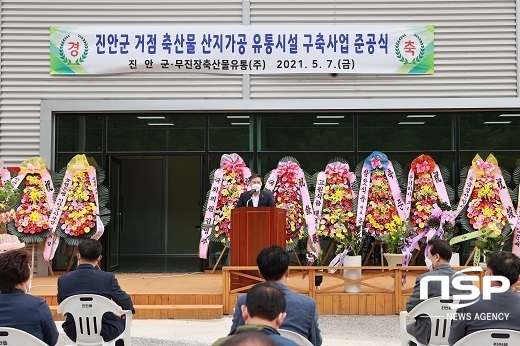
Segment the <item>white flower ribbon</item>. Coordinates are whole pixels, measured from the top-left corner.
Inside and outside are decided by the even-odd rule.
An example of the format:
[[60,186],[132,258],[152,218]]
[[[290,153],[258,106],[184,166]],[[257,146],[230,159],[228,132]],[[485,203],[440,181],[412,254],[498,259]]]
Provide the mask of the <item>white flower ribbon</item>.
[[390,186],[396,208],[399,215],[402,220],[405,220],[405,207],[404,203],[402,199],[401,193],[395,172],[391,161],[388,161],[387,169],[386,169],[385,173]]
[[315,219],[319,228],[319,223],[321,219],[323,205],[325,186],[326,188],[326,180],[327,174],[324,172],[320,172],[317,177],[317,181],[315,191],[315,196],[313,204],[313,207]]
[[[317,254],[321,249],[319,239],[316,233],[316,224],[312,207],[309,193],[306,181],[303,170],[300,168],[297,174],[298,181],[298,185],[300,189],[302,201],[303,210],[305,219],[308,229],[309,239]],[[309,243],[308,248],[311,249],[311,245]]]
[[274,191],[278,177],[277,173],[277,169],[273,169],[270,174],[265,184],[265,189],[270,191],[273,192],[275,192]]
[[214,224],[214,215],[217,205],[219,192],[222,184],[223,173],[223,169],[217,169],[214,174],[214,179],[211,188],[204,217],[203,227],[201,227],[201,237],[199,243],[199,258],[207,259],[207,255],[209,244],[209,236],[211,232],[211,228]]
[[71,172],[67,170],[66,172],[59,191],[57,197],[56,202],[50,214],[49,219],[49,228],[53,234],[48,237],[45,243],[45,248],[43,254],[44,259],[48,261],[52,259],[59,244],[59,237],[55,235],[55,231],[59,222],[61,215],[67,199],[67,195],[72,185],[72,176]]
[[96,219],[96,231],[92,238],[97,240],[103,235],[104,231],[104,226],[101,220],[100,215],[99,199],[97,186],[98,186],[96,171],[94,167],[90,165],[88,172],[89,180],[92,187],[92,191],[95,199],[96,211],[95,209]]
[[[333,267],[342,266],[345,258],[351,250],[351,247],[349,246],[346,248],[340,253],[335,256],[329,264],[329,267]],[[327,271],[331,274],[333,274],[335,273],[337,269],[330,269]]]
[[3,184],[7,183],[10,179],[10,173],[8,169],[4,167],[3,161],[1,159],[0,162],[0,177],[2,184]]
[[468,173],[464,187],[462,191],[462,195],[460,199],[456,210],[452,214],[452,218],[450,221],[454,222],[456,217],[460,214],[469,201],[471,197],[471,193],[473,190],[476,180],[476,173],[474,169],[470,167]]
[[[512,241],[512,252],[518,256],[520,256],[520,220],[517,219],[517,223],[514,229]],[[516,213],[518,217],[520,214],[520,192],[518,195],[518,201]]]
[[357,211],[356,226],[362,226],[365,219],[368,200],[368,196],[370,185],[371,178],[371,174],[368,168],[364,165],[363,165],[360,182],[360,187],[359,191]]

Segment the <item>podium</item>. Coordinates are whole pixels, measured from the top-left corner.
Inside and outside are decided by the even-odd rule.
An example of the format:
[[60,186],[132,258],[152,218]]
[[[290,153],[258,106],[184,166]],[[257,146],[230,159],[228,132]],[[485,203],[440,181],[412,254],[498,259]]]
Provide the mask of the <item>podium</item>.
[[[286,223],[286,212],[284,209],[272,207],[244,207],[232,209],[231,220],[231,227],[232,233],[230,247],[230,266],[256,266],[256,259],[259,252],[264,248],[274,245],[278,245],[285,249],[286,245],[285,227]],[[231,278],[231,284],[232,288],[236,288],[255,283],[245,278],[233,275]]]

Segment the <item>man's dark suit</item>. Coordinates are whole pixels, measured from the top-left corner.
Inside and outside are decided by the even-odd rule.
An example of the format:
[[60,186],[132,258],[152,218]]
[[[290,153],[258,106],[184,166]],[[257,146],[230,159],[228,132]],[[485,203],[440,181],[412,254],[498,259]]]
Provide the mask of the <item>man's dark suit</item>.
[[[406,304],[406,309],[408,312],[424,300],[420,300],[420,283],[422,278],[429,276],[448,276],[450,283],[450,296],[457,294],[463,294],[467,292],[463,291],[455,290],[451,284],[452,280],[452,275],[456,273],[449,264],[441,264],[432,271],[428,272],[417,277],[413,292]],[[407,331],[416,338],[419,343],[428,344],[431,329],[430,328],[430,318],[422,315],[417,317],[415,322],[407,325]],[[437,281],[433,281],[428,283],[428,298],[438,297],[441,296],[441,283]]]
[[[131,310],[135,312],[130,296],[121,289],[113,273],[106,272],[98,270],[89,264],[80,264],[77,269],[58,278],[58,303],[71,296],[79,294],[96,294],[111,299],[124,310]],[[101,335],[106,342],[112,340],[121,334],[124,330],[124,320],[110,313],[106,313],[103,317]],[[62,324],[64,332],[68,335],[71,340],[76,341],[76,327],[72,316],[67,314],[66,321]]]
[[[315,300],[309,297],[292,291],[285,285],[281,283],[277,283],[284,293],[286,301],[286,316],[280,328],[290,330],[303,336],[309,340],[314,346],[319,346],[323,343],[318,321],[318,314]],[[236,328],[245,324],[244,319],[242,315],[241,306],[245,305],[247,293],[238,297],[234,310],[230,335],[233,334]]]
[[[261,190],[259,193],[259,198],[258,207],[275,207],[275,203],[273,197],[273,195],[269,192],[265,190]],[[241,194],[237,204],[236,207],[242,207],[246,206],[253,207],[253,203],[252,200],[250,200],[253,193],[252,191],[246,191]]]
[[0,294],[0,326],[5,327],[9,327],[22,330],[36,337],[49,345],[56,345],[59,334],[53,319],[51,311],[49,307],[44,299],[23,293],[21,290],[16,289],[14,293],[8,293]]
[[[452,345],[465,336],[474,332],[487,329],[508,329],[520,331],[520,294],[511,290],[501,293],[491,294],[491,300],[484,300],[481,293],[478,300],[473,304],[457,310],[457,315],[461,318],[453,319],[449,337],[449,344]],[[490,318],[489,314],[496,314],[501,312],[503,317],[507,313],[507,317],[501,320],[498,318],[494,319]],[[468,303],[464,301],[460,303]]]

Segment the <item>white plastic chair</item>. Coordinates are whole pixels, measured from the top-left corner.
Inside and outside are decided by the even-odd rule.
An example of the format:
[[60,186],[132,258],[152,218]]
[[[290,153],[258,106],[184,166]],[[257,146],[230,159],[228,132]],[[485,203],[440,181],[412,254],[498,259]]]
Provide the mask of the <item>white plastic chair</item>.
[[459,340],[454,346],[465,346],[469,345],[474,346],[482,346],[505,345],[513,346],[516,345],[520,345],[520,331],[501,329],[489,329],[472,333]]
[[0,345],[10,345],[17,346],[15,345],[34,346],[45,346],[48,345],[41,340],[30,334],[24,331],[18,329],[6,327],[0,327]]
[[455,313],[456,309],[451,309],[449,303],[457,303],[459,302],[452,299],[444,300],[439,297],[435,297],[424,301],[419,304],[409,312],[403,311],[400,312],[401,345],[406,346],[411,341],[415,343],[419,346],[426,346],[423,344],[418,342],[414,336],[408,333],[406,328],[407,324],[407,317],[415,319],[418,315],[427,315],[420,318],[430,318],[431,325],[430,338],[428,345],[448,345],[448,339],[451,326],[451,322],[447,317],[447,313]]
[[[116,341],[122,339],[125,346],[131,346],[130,332],[132,319],[132,312],[129,310],[122,310],[119,306],[109,299],[102,296],[90,294],[82,294],[69,297],[60,303],[57,310],[59,314],[63,314],[70,313],[74,318],[76,329],[76,345],[81,346],[93,345],[114,346]],[[102,322],[102,315],[107,312],[111,312],[118,316],[125,315],[125,329],[123,333],[111,341],[105,342],[100,335]]]
[[289,330],[283,329],[278,329],[278,331],[282,337],[286,338],[293,341],[300,346],[313,346],[313,345],[308,339],[301,335],[295,332]]

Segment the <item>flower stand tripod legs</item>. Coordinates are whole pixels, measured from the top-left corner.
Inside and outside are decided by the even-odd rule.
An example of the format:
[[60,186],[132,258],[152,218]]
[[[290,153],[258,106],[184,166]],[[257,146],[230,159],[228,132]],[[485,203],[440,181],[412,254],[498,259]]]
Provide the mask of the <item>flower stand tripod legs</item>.
[[423,253],[424,246],[425,245],[421,243],[419,249],[420,250],[417,250],[410,263],[411,266],[415,264],[416,261],[419,254],[422,253]]
[[220,254],[220,255],[217,260],[212,270],[212,274],[213,274],[221,260],[223,256],[228,248],[229,247],[224,247]]
[[[50,276],[54,276],[54,274],[51,263],[50,264],[50,260],[46,260],[45,262],[49,271],[50,275]],[[43,254],[45,247],[45,243],[41,243],[41,251]]]
[[375,240],[370,250],[366,256],[364,261],[363,266],[366,266],[368,263],[374,251],[376,246],[381,243],[377,240]]
[[299,257],[297,251],[296,253],[296,248],[293,248],[293,251],[299,266],[302,266],[302,264]]

